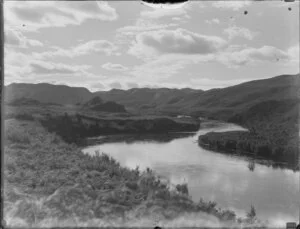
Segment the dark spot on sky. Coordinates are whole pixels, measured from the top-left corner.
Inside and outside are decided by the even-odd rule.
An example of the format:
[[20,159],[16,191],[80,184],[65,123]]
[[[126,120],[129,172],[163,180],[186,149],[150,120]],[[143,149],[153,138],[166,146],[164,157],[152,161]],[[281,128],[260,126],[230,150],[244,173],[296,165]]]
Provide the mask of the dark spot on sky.
[[24,27],[25,27],[25,24],[21,25]]
[[244,12],[244,15],[247,15],[248,13],[248,11],[246,9]]
[[287,9],[290,11],[293,9],[290,7]]

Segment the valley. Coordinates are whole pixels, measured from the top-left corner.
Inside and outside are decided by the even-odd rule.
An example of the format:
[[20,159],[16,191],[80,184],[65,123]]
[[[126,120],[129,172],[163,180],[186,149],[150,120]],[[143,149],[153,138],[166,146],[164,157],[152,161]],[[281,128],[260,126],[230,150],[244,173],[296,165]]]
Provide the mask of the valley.
[[[206,91],[190,89],[159,89],[139,88],[127,90],[114,90],[91,93],[88,89],[46,84],[12,84],[5,87],[4,117],[5,121],[5,201],[6,220],[16,226],[41,226],[50,221],[56,226],[63,222],[67,225],[73,225],[77,219],[78,225],[108,225],[107,222],[115,221],[117,226],[141,222],[153,222],[153,217],[162,216],[159,221],[167,224],[181,217],[209,217],[209,225],[274,225],[272,216],[278,213],[271,210],[261,198],[267,198],[266,193],[272,192],[271,197],[282,203],[291,203],[291,199],[296,193],[292,190],[286,190],[291,198],[284,197],[275,191],[282,184],[293,188],[299,171],[297,167],[299,131],[299,100],[298,96],[299,74],[279,76],[263,80],[253,81],[222,89],[214,89]],[[257,216],[244,216],[254,207],[258,210]],[[293,217],[295,205],[291,205],[288,217]],[[259,220],[260,216],[268,218],[268,222]],[[242,184],[246,179],[248,183],[246,189]],[[66,206],[73,201],[71,210]],[[213,187],[220,187],[220,191],[216,191]],[[280,180],[273,180],[273,174]],[[206,182],[209,176],[212,184]],[[261,178],[261,174],[265,174],[265,180]],[[256,190],[251,186],[262,187]],[[252,200],[255,206],[249,204]],[[24,211],[17,209],[29,209]]]

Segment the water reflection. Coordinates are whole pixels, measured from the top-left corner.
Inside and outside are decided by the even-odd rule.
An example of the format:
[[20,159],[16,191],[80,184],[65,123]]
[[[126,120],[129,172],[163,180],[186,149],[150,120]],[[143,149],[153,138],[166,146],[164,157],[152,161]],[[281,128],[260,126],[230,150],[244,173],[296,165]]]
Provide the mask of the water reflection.
[[153,134],[124,134],[110,135],[93,138],[88,138],[86,141],[88,146],[93,145],[95,145],[107,143],[126,143],[128,144],[138,142],[145,142],[166,143],[176,139],[190,137],[195,135],[197,133],[193,132],[179,132],[177,133]]
[[299,173],[288,169],[274,169],[272,163],[245,156],[224,154],[213,152],[202,148],[198,146],[197,141],[199,135],[212,131],[219,131],[242,130],[244,129],[232,124],[214,123],[210,123],[199,130],[197,134],[191,134],[187,136],[178,135],[176,138],[167,136],[164,138],[161,136],[153,137],[138,136],[127,138],[127,142],[122,139],[122,141],[105,143],[88,147],[83,152],[93,154],[95,150],[99,150],[108,154],[113,157],[123,165],[134,169],[137,165],[142,169],[150,168],[157,172],[160,176],[167,177],[173,184],[184,183],[188,183],[189,193],[196,202],[201,198],[208,201],[216,201],[220,207],[231,209],[241,216],[245,216],[249,210],[251,205],[255,206],[257,216],[264,220],[269,220],[275,226],[285,226],[285,222],[290,221],[297,221],[298,211],[297,201],[298,199],[298,185]]
[[254,171],[255,167],[255,162],[256,161],[253,160],[249,161],[248,166],[248,167],[250,171]]

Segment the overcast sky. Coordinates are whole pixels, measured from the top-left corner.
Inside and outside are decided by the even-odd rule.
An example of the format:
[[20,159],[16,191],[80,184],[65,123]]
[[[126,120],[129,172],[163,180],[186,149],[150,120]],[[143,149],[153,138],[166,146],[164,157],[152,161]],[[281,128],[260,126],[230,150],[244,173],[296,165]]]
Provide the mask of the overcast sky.
[[271,77],[282,74],[295,74],[299,72],[299,3],[286,3],[282,1],[252,2],[244,1],[222,2],[204,2],[198,1],[190,2],[178,9],[155,9],[145,5],[138,1],[106,2],[101,1],[81,2],[40,2],[34,1],[16,2],[6,1],[4,5],[5,29],[5,85],[13,82],[66,84],[72,86],[84,86],[92,91],[116,88],[126,89],[134,87],[174,87],[178,88],[189,87],[203,89],[228,86],[251,80]]

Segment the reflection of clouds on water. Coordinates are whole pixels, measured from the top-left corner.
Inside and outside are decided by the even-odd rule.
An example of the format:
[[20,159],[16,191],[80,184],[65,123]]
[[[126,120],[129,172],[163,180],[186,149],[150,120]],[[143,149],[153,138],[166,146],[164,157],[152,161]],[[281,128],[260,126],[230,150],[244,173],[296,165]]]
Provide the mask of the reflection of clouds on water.
[[[220,128],[216,127],[207,129],[202,129],[194,136],[184,138],[180,138],[164,143],[147,142],[117,143],[109,143],[97,146],[86,148],[84,152],[92,152],[99,148],[114,158],[124,166],[134,168],[138,165],[142,170],[148,167],[152,168],[155,172],[168,178],[174,184],[188,182],[189,193],[196,202],[201,198],[207,201],[211,200],[217,202],[219,207],[232,209],[236,209],[238,215],[245,216],[246,212],[250,209],[251,203],[256,207],[258,217],[264,220],[269,218],[271,223],[278,222],[284,227],[286,221],[278,221],[277,217],[293,221],[297,220],[298,202],[298,196],[299,174],[287,169],[275,169],[256,163],[253,171],[248,170],[249,159],[242,157],[212,152],[208,150],[204,150],[195,143],[195,137],[210,131],[242,130],[243,128],[230,124],[221,124]],[[281,214],[285,211],[285,215]]]

